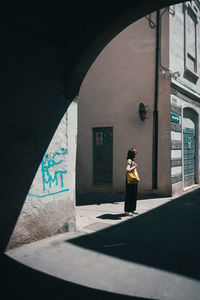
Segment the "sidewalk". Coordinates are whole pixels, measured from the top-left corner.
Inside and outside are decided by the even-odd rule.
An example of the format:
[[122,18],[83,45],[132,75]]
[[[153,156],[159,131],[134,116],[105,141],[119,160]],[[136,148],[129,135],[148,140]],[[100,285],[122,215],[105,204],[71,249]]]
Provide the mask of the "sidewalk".
[[[132,217],[124,215],[123,202],[117,202],[78,206],[76,210],[77,226],[77,231],[62,234],[8,251],[7,255],[17,261],[29,267],[74,284],[80,285],[76,289],[84,286],[90,289],[91,297],[98,299],[129,299],[129,295],[134,299],[185,300],[200,300],[200,260],[199,249],[200,245],[199,232],[200,223],[199,219],[200,209],[199,200],[200,192],[198,186],[193,191],[189,191],[179,198],[160,198],[139,200],[137,204],[137,214]],[[82,291],[81,299],[90,299],[85,295]],[[105,292],[109,294],[99,295]]]
[[[147,198],[147,196],[139,196],[139,200],[137,201],[136,214],[133,216],[125,216],[124,211],[124,195],[116,196],[113,194],[106,197],[107,202],[105,202],[105,198],[101,202],[101,196],[98,195],[94,201],[91,201],[91,195],[89,201],[86,201],[87,205],[84,205],[85,202],[82,196],[78,202],[79,206],[76,206],[76,231],[81,232],[91,233],[120,223],[129,220],[130,218],[134,218],[152,210],[169,202],[179,197],[178,196],[170,197],[156,197]],[[186,189],[182,196],[189,194],[194,191],[199,189],[199,185],[195,185],[191,188]],[[80,204],[82,200],[83,205]]]
[[156,198],[140,200],[137,201],[137,205],[136,214],[133,216],[125,216],[124,211],[124,202],[122,201],[118,202],[118,198],[116,202],[86,205],[78,206],[76,208],[76,221],[77,231],[82,232],[91,233],[128,220],[131,218],[136,218],[136,217],[164,204],[172,200],[172,196],[167,198]]

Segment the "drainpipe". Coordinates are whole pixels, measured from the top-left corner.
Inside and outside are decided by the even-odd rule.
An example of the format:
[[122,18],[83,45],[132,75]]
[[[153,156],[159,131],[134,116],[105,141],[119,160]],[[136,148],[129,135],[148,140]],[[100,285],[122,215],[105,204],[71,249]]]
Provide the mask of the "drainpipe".
[[155,71],[155,84],[154,101],[153,122],[153,139],[152,160],[152,189],[157,189],[158,166],[158,89],[159,83],[158,85],[159,75],[159,65],[160,45],[160,12],[161,11],[157,10],[156,15],[156,44]]

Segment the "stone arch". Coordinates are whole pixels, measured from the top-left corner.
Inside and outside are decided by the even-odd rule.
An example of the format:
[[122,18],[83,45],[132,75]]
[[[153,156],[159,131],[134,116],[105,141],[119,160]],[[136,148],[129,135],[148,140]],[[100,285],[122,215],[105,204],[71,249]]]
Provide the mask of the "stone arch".
[[134,22],[146,15],[156,10],[175,4],[183,2],[178,0],[178,1],[163,0],[159,1],[151,2],[145,1],[145,3],[137,3],[137,13],[135,7],[131,7],[121,14],[115,19],[113,23],[110,23],[107,27],[103,29],[101,33],[93,39],[88,48],[83,53],[80,58],[66,87],[66,96],[70,99],[72,99],[78,95],[80,87],[85,76],[93,63],[97,57],[107,44],[116,36],[127,27]]
[[[157,9],[181,2],[176,0],[144,1],[127,1],[119,4],[115,1],[101,2],[101,5],[88,1],[88,5],[82,1],[74,3],[69,1],[63,7],[50,4],[38,7],[34,1],[24,2],[20,5],[14,4],[10,10],[9,17],[5,16],[1,17],[1,36],[2,42],[1,55],[1,81],[2,85],[1,96],[3,104],[1,108],[1,129],[0,134],[2,142],[0,146],[2,179],[1,184],[0,228],[1,244],[1,251],[5,249],[34,177],[42,158],[55,131],[72,100],[77,96],[82,81],[87,71],[97,55],[112,38],[130,23]],[[25,150],[37,139],[37,150],[30,152]],[[5,132],[10,132],[12,128],[16,129],[8,136]],[[11,16],[13,11],[15,17]],[[31,11],[30,16],[27,11]],[[23,144],[20,142],[24,139]]]

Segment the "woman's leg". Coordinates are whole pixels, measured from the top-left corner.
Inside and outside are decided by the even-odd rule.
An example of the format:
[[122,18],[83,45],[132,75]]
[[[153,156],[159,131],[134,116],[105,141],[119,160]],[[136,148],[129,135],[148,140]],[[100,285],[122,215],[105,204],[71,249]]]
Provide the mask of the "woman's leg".
[[128,210],[127,211],[128,207],[128,185],[127,180],[126,178],[125,189],[125,198],[124,207],[124,211],[127,212]]
[[133,184],[132,199],[132,211],[133,213],[136,209],[137,200],[137,196],[138,184],[136,183],[134,184]]
[[134,191],[134,184],[128,184],[126,180],[126,191],[125,200],[124,211],[127,212],[132,212],[134,208],[134,203],[133,199]]

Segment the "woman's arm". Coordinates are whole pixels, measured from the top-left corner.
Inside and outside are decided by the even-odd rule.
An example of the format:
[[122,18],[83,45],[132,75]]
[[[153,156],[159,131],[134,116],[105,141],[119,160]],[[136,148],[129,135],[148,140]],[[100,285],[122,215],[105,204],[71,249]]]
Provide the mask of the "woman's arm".
[[126,169],[126,171],[131,171],[137,167],[137,164],[135,163],[132,164],[132,168],[131,165],[131,163],[132,162],[128,161]]

